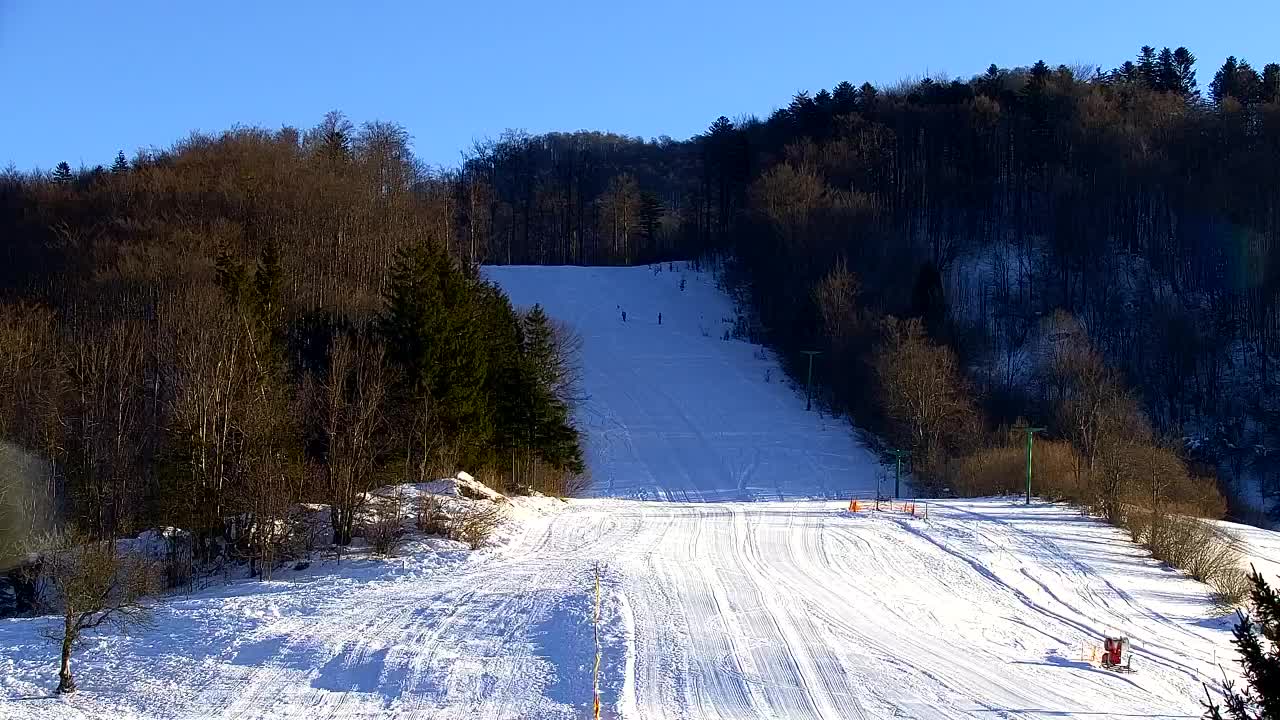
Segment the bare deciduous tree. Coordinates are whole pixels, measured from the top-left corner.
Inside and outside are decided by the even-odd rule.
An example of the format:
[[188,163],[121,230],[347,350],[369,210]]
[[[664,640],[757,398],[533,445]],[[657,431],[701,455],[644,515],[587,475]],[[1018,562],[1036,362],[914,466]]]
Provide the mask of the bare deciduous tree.
[[61,647],[58,693],[71,693],[77,689],[71,670],[71,653],[85,635],[103,626],[110,626],[122,632],[137,628],[148,628],[151,623],[151,614],[142,599],[156,588],[155,574],[150,563],[140,556],[119,551],[112,540],[93,540],[75,532],[57,532],[45,536],[34,546],[41,558],[41,572],[50,585],[61,612],[61,624],[45,634]]
[[587,398],[582,392],[582,357],[583,339],[580,333],[570,324],[557,320],[552,320],[553,366],[550,370],[552,379],[552,391],[557,400],[571,410],[581,405]]
[[880,385],[882,407],[901,442],[918,450],[917,469],[926,469],[939,453],[972,434],[975,414],[953,352],[948,348],[930,343],[925,336],[922,323],[918,319],[902,320],[890,318],[885,323],[885,340],[874,358],[874,366]]
[[356,515],[365,493],[371,488],[381,450],[378,444],[386,421],[383,411],[388,384],[384,367],[382,346],[362,331],[351,337],[341,334],[334,337],[329,352],[329,366],[322,385],[326,457],[322,470],[325,493],[331,506],[335,545],[344,546],[350,543]]

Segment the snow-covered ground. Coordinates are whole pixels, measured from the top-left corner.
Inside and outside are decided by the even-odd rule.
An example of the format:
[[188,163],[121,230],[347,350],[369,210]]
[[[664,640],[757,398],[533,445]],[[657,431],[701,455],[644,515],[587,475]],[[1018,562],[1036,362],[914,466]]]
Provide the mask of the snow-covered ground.
[[[882,471],[841,424],[804,411],[804,398],[764,371],[771,363],[746,343],[720,340],[730,308],[706,275],[654,274],[647,269],[502,268],[489,271],[521,305],[540,302],[584,335],[588,402],[581,410],[597,497],[566,502],[545,498],[513,499],[512,520],[498,545],[471,553],[448,541],[418,540],[397,560],[323,563],[264,582],[240,582],[159,603],[156,628],[127,638],[103,636],[76,657],[81,692],[67,699],[47,696],[56,679],[55,648],[37,634],[49,620],[0,620],[0,718],[527,718],[590,718],[597,573],[601,589],[604,718],[920,718],[1199,717],[1203,688],[1233,664],[1227,619],[1214,612],[1207,588],[1149,560],[1123,533],[1064,506],[995,499],[928,503],[928,520],[899,512],[845,512],[845,502],[808,499],[871,490]],[[1090,644],[1113,632],[1132,637],[1134,674],[1099,670]],[[1254,558],[1276,559],[1280,535],[1233,527]]]
[[[855,442],[846,421],[804,410],[804,400],[788,384],[776,361],[762,347],[723,338],[735,314],[731,302],[716,286],[713,274],[684,271],[685,263],[676,263],[674,272],[665,263],[657,274],[648,268],[490,267],[486,271],[520,308],[540,303],[550,316],[572,325],[583,337],[583,385],[588,398],[577,417],[587,439],[587,457],[599,496],[688,501],[763,500],[845,496],[873,491],[881,470],[872,455]],[[815,374],[839,371],[816,360]]]

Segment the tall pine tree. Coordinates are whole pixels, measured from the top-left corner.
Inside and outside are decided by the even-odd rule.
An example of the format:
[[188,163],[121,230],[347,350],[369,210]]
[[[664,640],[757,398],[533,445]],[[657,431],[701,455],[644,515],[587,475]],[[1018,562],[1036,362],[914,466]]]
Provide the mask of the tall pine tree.
[[577,473],[584,471],[578,435],[569,418],[569,410],[554,392],[557,369],[560,365],[552,326],[549,319],[539,305],[535,305],[525,317],[523,362],[525,369],[527,400],[527,423],[530,444],[546,461],[555,467]]
[[421,244],[401,251],[394,268],[384,304],[380,327],[391,360],[402,373],[402,393],[406,398],[429,399],[443,431],[449,436],[460,440],[466,454],[461,461],[471,461],[491,435],[491,412],[486,391],[487,364],[486,349],[472,284],[439,247],[431,244]]

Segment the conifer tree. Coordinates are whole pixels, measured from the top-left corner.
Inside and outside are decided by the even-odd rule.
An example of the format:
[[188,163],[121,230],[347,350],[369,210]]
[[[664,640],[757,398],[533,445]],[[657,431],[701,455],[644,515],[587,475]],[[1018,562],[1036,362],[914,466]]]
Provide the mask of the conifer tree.
[[1234,86],[1238,67],[1237,59],[1233,56],[1229,56],[1220,69],[1216,72],[1213,80],[1210,84],[1210,95],[1215,105],[1221,105],[1225,98],[1235,94]]
[[1196,77],[1194,66],[1197,58],[1185,47],[1179,47],[1173,52],[1173,57],[1177,79],[1177,90],[1184,95],[1198,95]]
[[472,287],[463,274],[438,247],[428,244],[420,244],[402,251],[394,267],[389,288],[384,299],[384,311],[380,326],[390,359],[401,369],[406,397],[430,398],[447,435],[466,439],[464,444],[473,450],[484,442],[489,433],[490,410],[485,390],[487,367],[483,338]]
[[841,81],[834,89],[832,94],[834,105],[834,111],[836,115],[843,115],[854,111],[857,99],[857,91],[855,87],[847,81]]
[[547,462],[556,467],[581,473],[584,468],[578,441],[578,433],[570,424],[568,408],[555,396],[554,388],[557,363],[555,342],[550,321],[540,306],[536,304],[524,318],[524,364],[527,379],[529,432],[531,443]]
[[860,87],[858,92],[859,106],[859,111],[864,112],[870,111],[876,104],[878,93],[877,89],[870,82],[864,82]]
[[522,371],[521,352],[523,340],[521,324],[506,295],[497,287],[491,284],[477,281],[477,301],[480,306],[478,321],[485,341],[487,371],[485,381],[487,401],[491,409],[492,432],[497,449],[506,452],[521,446],[521,432],[524,425],[523,399],[527,394]]
[[1260,101],[1264,93],[1263,80],[1247,61],[1239,60],[1230,55],[1216,74],[1211,84],[1211,96],[1215,104],[1220,106],[1227,96],[1232,97],[1245,106]]
[[119,151],[111,167],[111,171],[116,174],[121,174],[127,172],[129,169],[129,165],[123,151]]
[[268,241],[261,252],[254,277],[253,299],[258,318],[273,332],[278,328],[282,306],[281,297],[283,281],[279,252],[275,241]]
[[1178,69],[1173,52],[1166,46],[1159,54],[1156,66],[1156,81],[1154,88],[1162,92],[1180,92],[1180,86]]
[[1142,46],[1138,57],[1137,66],[1140,80],[1149,87],[1153,88],[1157,88],[1159,84],[1159,75],[1157,59],[1155,49],[1151,46]]
[[69,165],[66,161],[61,161],[55,168],[52,178],[55,183],[62,184],[69,184],[73,177],[72,171]]
[[1262,79],[1261,102],[1270,103],[1280,102],[1280,64],[1274,63],[1269,63],[1263,67]]
[[1137,67],[1132,61],[1126,61],[1112,73],[1113,80],[1125,83],[1136,83],[1140,79]]
[[1226,712],[1225,716],[1220,706],[1210,701],[1207,705],[1206,719],[1221,720],[1225,717],[1234,720],[1269,720],[1280,717],[1280,597],[1256,570],[1249,576],[1252,587],[1250,597],[1253,615],[1241,615],[1233,633],[1247,687],[1237,693],[1232,682],[1224,680],[1222,689],[1225,696]]

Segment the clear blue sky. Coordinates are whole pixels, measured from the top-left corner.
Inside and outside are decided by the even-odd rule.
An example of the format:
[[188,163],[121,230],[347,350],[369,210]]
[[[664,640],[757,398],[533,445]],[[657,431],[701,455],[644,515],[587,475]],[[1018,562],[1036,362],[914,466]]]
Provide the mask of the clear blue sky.
[[648,137],[689,137],[721,115],[766,114],[800,90],[832,86],[841,80],[888,83],[906,76],[946,72],[965,79],[993,62],[1004,66],[1088,62],[1110,68],[1133,56],[1142,44],[1188,46],[1195,54],[1202,89],[1228,53],[1245,57],[1257,66],[1280,59],[1280,2],[1245,0],[1228,6],[1176,0],[1080,0],[1069,2],[926,0],[903,2],[724,0],[556,0],[368,2],[256,2],[0,0],[0,165],[50,168],[64,158],[74,166],[109,163],[118,149],[168,145],[192,130],[217,131],[237,124],[312,126],[330,109],[341,109],[357,122],[374,119],[394,120],[409,128],[417,154],[431,164],[453,164],[473,139],[495,136],[506,127],[540,131],[598,129]]

